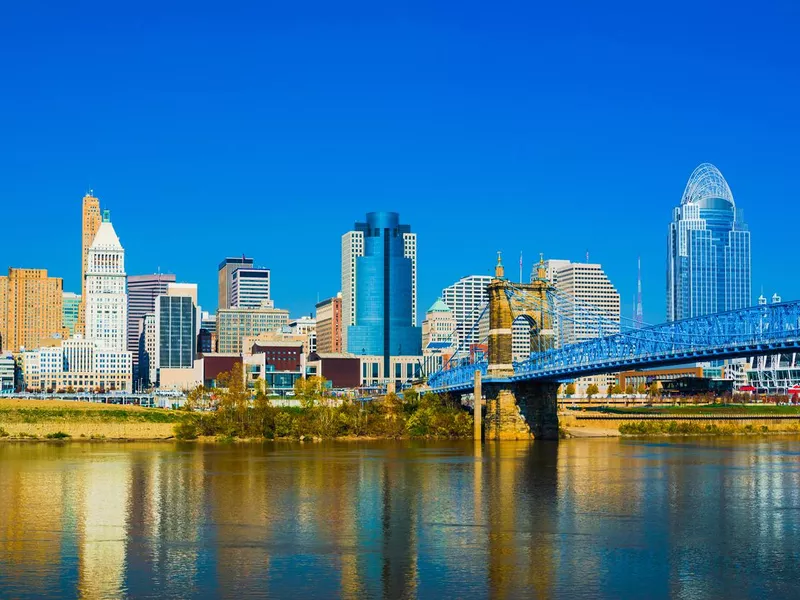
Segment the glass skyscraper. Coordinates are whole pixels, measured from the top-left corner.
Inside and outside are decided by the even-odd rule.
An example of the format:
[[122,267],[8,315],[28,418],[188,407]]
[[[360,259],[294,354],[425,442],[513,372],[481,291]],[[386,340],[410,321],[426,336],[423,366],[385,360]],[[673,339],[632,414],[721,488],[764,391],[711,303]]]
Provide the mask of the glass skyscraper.
[[680,206],[675,208],[669,228],[667,268],[667,320],[672,321],[747,307],[751,304],[751,272],[750,233],[743,219],[742,211],[736,207],[731,190],[719,170],[713,164],[703,163],[694,170],[684,191]]
[[353,270],[352,301],[354,318],[347,331],[347,351],[359,355],[376,355],[384,357],[384,377],[389,378],[389,356],[421,355],[421,329],[415,326],[415,283],[416,235],[412,234],[409,226],[400,224],[398,212],[372,212],[367,214],[367,222],[355,224],[354,231],[363,235],[363,251],[356,255],[342,258],[352,261],[356,269],[347,268],[348,273]]

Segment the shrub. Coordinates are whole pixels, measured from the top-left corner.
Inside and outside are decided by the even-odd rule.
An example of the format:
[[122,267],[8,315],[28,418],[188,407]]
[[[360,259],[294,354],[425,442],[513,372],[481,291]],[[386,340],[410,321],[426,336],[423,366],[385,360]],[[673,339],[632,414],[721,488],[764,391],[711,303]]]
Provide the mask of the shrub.
[[71,438],[71,435],[66,433],[62,431],[59,431],[45,435],[45,438],[50,439],[64,439]]
[[0,437],[9,437],[10,433],[9,435],[8,431],[1,427],[0,428]]
[[173,426],[173,430],[176,438],[180,440],[195,440],[198,436],[198,427],[195,421],[187,419]]
[[292,423],[293,419],[291,414],[282,411],[277,414],[275,418],[275,437],[289,437],[292,433]]

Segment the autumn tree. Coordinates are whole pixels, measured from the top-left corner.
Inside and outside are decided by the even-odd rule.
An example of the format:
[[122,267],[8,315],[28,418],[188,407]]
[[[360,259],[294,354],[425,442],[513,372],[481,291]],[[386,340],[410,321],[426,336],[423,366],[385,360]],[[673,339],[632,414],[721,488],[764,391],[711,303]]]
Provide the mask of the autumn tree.
[[573,382],[569,382],[571,383],[568,383],[565,390],[565,394],[570,397],[575,395],[576,391],[575,385]]
[[586,394],[588,399],[590,400],[596,395],[599,393],[599,389],[597,385],[593,383],[587,387]]

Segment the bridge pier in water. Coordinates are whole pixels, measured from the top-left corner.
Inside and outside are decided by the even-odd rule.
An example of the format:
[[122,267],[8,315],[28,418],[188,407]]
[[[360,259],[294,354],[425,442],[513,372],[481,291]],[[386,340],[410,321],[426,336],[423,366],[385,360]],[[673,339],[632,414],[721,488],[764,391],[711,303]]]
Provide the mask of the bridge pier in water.
[[485,440],[522,440],[530,438],[548,440],[558,439],[559,433],[557,407],[557,396],[558,382],[521,381],[510,384],[492,384],[484,381],[483,387],[486,398]]

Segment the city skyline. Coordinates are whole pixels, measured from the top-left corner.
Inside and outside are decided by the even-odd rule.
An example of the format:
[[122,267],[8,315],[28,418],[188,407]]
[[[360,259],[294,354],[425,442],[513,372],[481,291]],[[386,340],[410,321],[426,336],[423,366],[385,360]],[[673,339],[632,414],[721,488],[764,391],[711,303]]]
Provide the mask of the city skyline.
[[[369,210],[398,210],[419,235],[419,320],[443,287],[466,275],[490,274],[496,250],[502,250],[510,269],[522,250],[526,273],[539,254],[602,263],[623,297],[623,315],[630,315],[636,290],[636,259],[641,255],[645,323],[664,321],[664,227],[693,167],[710,161],[724,172],[753,231],[752,291],[800,299],[800,282],[786,276],[791,236],[774,236],[767,245],[765,232],[774,230],[773,207],[787,223],[800,217],[794,181],[800,131],[795,109],[800,99],[800,83],[791,76],[795,19],[785,6],[725,9],[725,38],[709,44],[682,25],[685,13],[709,23],[721,16],[709,7],[677,3],[668,14],[644,20],[638,11],[609,11],[589,3],[574,12],[557,7],[510,6],[489,16],[474,5],[455,11],[432,7],[400,17],[390,9],[312,5],[300,15],[291,7],[253,7],[253,16],[231,28],[199,10],[191,11],[194,27],[184,27],[179,11],[137,28],[109,8],[89,3],[70,11],[36,12],[23,4],[11,7],[0,25],[0,45],[9,51],[8,86],[21,92],[0,97],[6,143],[0,150],[5,219],[23,224],[38,216],[34,237],[28,227],[10,228],[0,249],[0,265],[42,268],[64,279],[64,290],[80,293],[79,235],[71,225],[80,215],[79,198],[91,188],[113,215],[128,252],[130,274],[169,272],[200,285],[200,304],[215,309],[214,268],[223,257],[247,254],[272,270],[275,303],[296,315],[313,313],[314,302],[339,292],[338,235]],[[730,85],[724,94],[685,91],[707,89],[707,68]],[[96,36],[90,46],[62,32],[88,29]],[[161,63],[165,53],[181,64],[179,71]],[[220,42],[214,50],[207,46],[208,30]],[[53,106],[51,88],[58,90],[59,106]],[[65,77],[77,64],[81,75]],[[141,34],[152,42],[142,49]]]
[[[214,302],[217,298],[218,294],[218,269],[212,264],[210,268],[204,269],[211,272],[207,277],[198,281],[192,281],[198,285],[198,294],[199,298],[208,300],[208,305],[214,308]],[[664,287],[661,298],[644,296],[644,304],[646,308],[644,321],[646,325],[661,322],[667,320],[666,315],[658,315],[658,306],[653,307],[652,304],[663,305],[663,300],[667,295],[667,291]],[[316,302],[316,297],[312,298],[297,298],[296,296],[294,300],[280,303],[289,310],[291,315],[301,316],[304,315],[313,315]],[[434,300],[440,296],[442,289],[454,283],[443,281],[441,287],[436,278],[437,284],[423,278],[419,279],[418,288],[424,290],[433,290],[431,295]],[[638,256],[633,259],[632,275],[630,272],[627,278],[618,282],[610,276],[613,283],[618,289],[636,289],[636,271]],[[757,293],[763,292],[771,295],[774,291],[783,291],[788,287],[785,282],[781,282],[773,287],[769,285],[761,285],[757,290],[754,283],[749,305],[755,304]],[[459,276],[456,279],[473,276],[489,275],[492,270],[491,267],[482,268],[486,265],[482,265],[473,269],[470,273]],[[575,259],[571,262],[578,263],[585,263],[587,258],[591,259],[592,263],[601,261],[596,261],[597,254],[587,252],[584,254],[576,251]],[[523,269],[523,277],[527,279],[529,270],[528,266],[534,267],[539,260],[534,258],[534,252],[523,253],[523,257],[527,255],[531,257],[531,263],[525,262]],[[655,271],[657,265],[650,265],[651,268],[644,272],[646,279],[653,279],[663,284],[663,276],[659,279],[658,275]],[[290,273],[297,270],[296,265],[286,264],[285,257],[282,261],[276,258],[276,262],[281,262],[283,267],[281,270],[285,273]],[[632,313],[634,307],[632,303],[629,307],[623,300],[621,311],[624,319],[628,319],[627,315]],[[59,274],[55,275],[65,281],[64,286],[65,294],[73,291],[66,282],[70,281],[70,277]],[[13,263],[9,263],[9,268],[44,268],[50,270],[50,266],[18,266]],[[511,280],[517,280],[516,268],[511,268],[507,274]],[[119,220],[115,219],[115,228],[124,231],[128,229],[125,225],[121,225]],[[611,272],[620,272],[621,270],[618,266],[605,269]],[[340,246],[335,241],[337,237],[336,232],[331,231],[330,235],[334,240],[334,245]],[[425,314],[419,314],[419,307],[416,316],[417,321],[420,323]],[[264,267],[257,267],[257,269],[264,269],[268,274],[275,269]],[[279,298],[284,296],[284,288],[279,288],[278,292]],[[420,269],[423,273],[433,269],[427,268],[423,264]],[[326,239],[327,235],[320,234],[315,236],[320,240]],[[513,261],[513,251],[510,257],[505,257],[505,262]],[[286,281],[284,285],[288,284],[288,287],[292,287],[295,281]],[[130,263],[133,259],[129,256],[126,256],[126,262]],[[324,292],[318,292],[319,297],[326,297]],[[648,287],[652,294],[653,281]],[[160,272],[164,272],[164,268],[159,265],[158,268]],[[272,264],[268,259],[260,263]],[[339,290],[335,290],[328,295],[335,295]],[[180,280],[188,280],[188,278],[184,278],[179,276]],[[303,306],[304,308],[298,310],[296,306]],[[98,194],[102,203],[103,201],[102,195]],[[131,233],[122,235],[127,238]],[[655,284],[656,289],[655,292],[658,293],[657,284]],[[329,231],[329,228],[324,228],[324,231]],[[220,255],[227,255],[223,251]],[[502,242],[503,245],[509,245],[505,242]],[[78,264],[79,258],[74,261]],[[663,272],[663,263],[660,270]],[[426,301],[420,300],[423,305]],[[66,231],[72,231],[68,227]],[[104,207],[109,204],[103,203]],[[486,264],[491,264],[488,260]],[[135,273],[128,271],[132,275]],[[138,271],[135,275],[139,276]],[[171,268],[169,271],[174,272]]]

